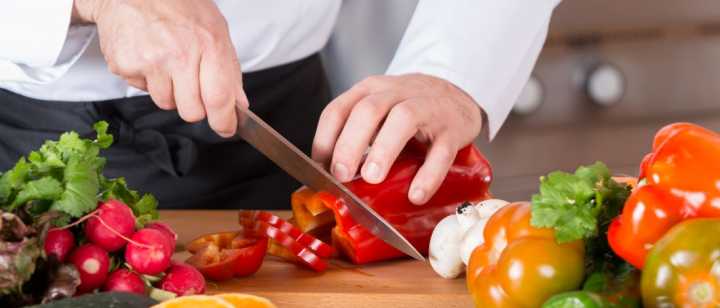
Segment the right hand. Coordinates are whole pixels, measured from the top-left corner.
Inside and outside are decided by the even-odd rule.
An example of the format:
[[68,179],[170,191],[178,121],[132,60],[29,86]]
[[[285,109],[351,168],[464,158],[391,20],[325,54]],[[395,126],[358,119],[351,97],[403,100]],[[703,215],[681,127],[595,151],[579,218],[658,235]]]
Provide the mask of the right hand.
[[201,121],[207,116],[210,127],[220,135],[226,137],[234,135],[237,123],[236,104],[243,108],[248,108],[248,101],[242,86],[242,74],[238,58],[230,38],[226,22],[213,0],[183,0],[161,1],[125,0],[75,0],[73,22],[95,23],[98,30],[101,49],[111,72],[120,76],[134,87],[148,91],[157,106],[166,110],[177,109],[181,118],[188,122]]

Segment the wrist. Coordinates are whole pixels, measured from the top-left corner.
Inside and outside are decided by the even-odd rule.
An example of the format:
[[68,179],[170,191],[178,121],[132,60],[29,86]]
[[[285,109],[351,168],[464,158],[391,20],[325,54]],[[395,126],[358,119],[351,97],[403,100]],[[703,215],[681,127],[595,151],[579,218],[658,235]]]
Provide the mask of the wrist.
[[98,9],[104,1],[100,0],[74,0],[73,7],[71,23],[74,24],[88,24],[95,23],[96,19],[96,13]]

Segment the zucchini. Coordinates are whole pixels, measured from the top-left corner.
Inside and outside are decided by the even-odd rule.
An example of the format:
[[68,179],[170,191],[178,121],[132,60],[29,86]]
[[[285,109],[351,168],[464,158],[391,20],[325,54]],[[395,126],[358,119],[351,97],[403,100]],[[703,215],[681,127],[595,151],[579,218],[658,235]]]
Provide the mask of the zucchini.
[[37,308],[97,308],[101,307],[116,308],[142,308],[149,307],[158,303],[158,302],[148,297],[130,293],[122,292],[102,292],[64,299],[37,306],[30,306]]

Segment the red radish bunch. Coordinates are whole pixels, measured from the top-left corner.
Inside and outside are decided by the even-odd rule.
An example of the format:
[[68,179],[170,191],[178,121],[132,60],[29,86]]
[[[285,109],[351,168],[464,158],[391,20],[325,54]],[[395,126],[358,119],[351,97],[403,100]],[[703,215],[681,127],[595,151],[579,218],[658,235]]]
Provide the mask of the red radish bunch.
[[96,245],[92,244],[85,244],[75,249],[70,257],[70,261],[80,273],[81,283],[77,289],[82,293],[91,291],[101,286],[104,282],[107,276],[110,263],[109,259],[108,252]]
[[145,293],[145,283],[137,273],[130,271],[126,269],[121,268],[114,271],[106,280],[103,287],[103,291],[112,291],[134,293],[144,295]]
[[[136,219],[131,209],[121,201],[109,200],[99,204],[97,209],[84,217],[65,227],[52,229],[47,234],[44,245],[46,256],[53,256],[61,262],[68,262],[74,265],[80,274],[81,283],[78,288],[79,293],[90,292],[102,287],[102,291],[115,291],[146,294],[151,279],[150,275],[159,276],[157,287],[178,295],[200,294],[204,292],[205,280],[196,269],[183,263],[170,264],[178,235],[168,225],[158,222],[149,223],[143,228],[136,231]],[[75,249],[78,244],[72,230],[81,238],[88,239]],[[111,258],[121,265],[111,269]]]
[[160,283],[160,287],[164,290],[169,291],[181,296],[185,295],[200,294],[204,293],[205,289],[205,281],[203,275],[194,267],[184,263],[174,263]]
[[155,229],[144,228],[138,231],[130,237],[132,241],[127,246],[125,252],[125,260],[132,268],[142,274],[153,275],[163,272],[169,267],[174,247],[171,247],[171,239],[164,233]]
[[44,249],[47,256],[54,255],[60,262],[64,262],[69,253],[75,248],[75,239],[72,233],[67,229],[53,229],[48,231],[44,245]]
[[95,217],[90,217],[86,223],[84,230],[86,235],[89,240],[109,252],[114,252],[124,247],[126,243],[125,238],[129,237],[135,231],[135,218],[130,208],[121,202],[116,200],[109,200],[99,206]]

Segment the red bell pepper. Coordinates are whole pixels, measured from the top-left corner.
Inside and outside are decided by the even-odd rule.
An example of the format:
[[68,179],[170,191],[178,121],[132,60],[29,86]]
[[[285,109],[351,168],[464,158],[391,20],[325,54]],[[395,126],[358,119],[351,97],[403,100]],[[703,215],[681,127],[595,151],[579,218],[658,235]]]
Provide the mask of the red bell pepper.
[[[423,254],[427,254],[430,237],[435,226],[441,219],[454,212],[458,205],[466,201],[480,201],[490,197],[488,190],[492,177],[492,172],[488,162],[475,146],[468,146],[459,152],[449,172],[436,193],[425,205],[419,206],[412,204],[407,197],[410,184],[418,169],[423,163],[427,148],[422,144],[411,142],[402,152],[390,170],[386,179],[381,184],[370,184],[359,178],[345,185],[398,230],[416,248]],[[372,234],[351,217],[344,201],[326,192],[314,192],[307,188],[302,188],[293,194],[291,201],[295,220],[302,230],[306,232],[321,228],[327,224],[327,214],[331,209],[336,226],[332,230],[333,244],[354,263],[359,264],[402,257],[403,253],[390,246]]]
[[641,164],[640,178],[646,182],[634,190],[626,202],[621,215],[613,221],[608,231],[608,240],[611,247],[616,254],[640,269],[644,266],[647,253],[660,238],[674,225],[689,218],[708,217],[720,217],[720,135],[714,132],[693,124],[685,123],[676,123],[663,127],[655,136],[652,153],[646,155]]
[[234,277],[241,277],[254,274],[260,267],[266,254],[269,240],[265,237],[259,237],[252,233],[244,231],[238,231],[236,232],[223,232],[204,235],[192,240],[187,246],[187,250],[193,254],[186,262],[199,270],[206,278],[217,281],[222,281],[230,279]]

